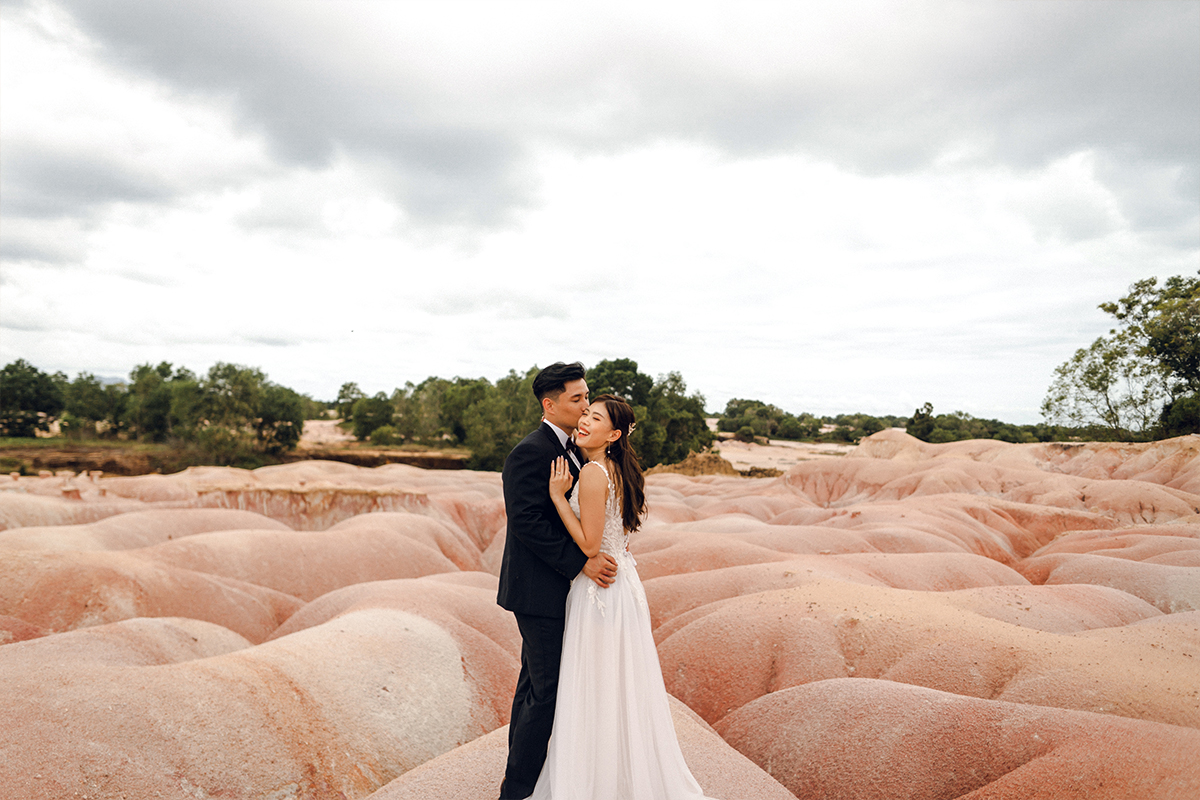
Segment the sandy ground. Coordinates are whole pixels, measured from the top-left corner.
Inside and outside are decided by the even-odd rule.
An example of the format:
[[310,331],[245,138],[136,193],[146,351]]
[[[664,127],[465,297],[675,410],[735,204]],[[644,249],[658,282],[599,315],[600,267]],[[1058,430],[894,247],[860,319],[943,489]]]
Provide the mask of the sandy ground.
[[722,439],[715,444],[715,448],[723,458],[731,462],[736,469],[743,471],[753,467],[778,469],[785,472],[792,467],[804,461],[842,457],[854,449],[854,445],[847,444],[825,443],[819,444],[776,440],[767,445],[747,443],[731,439]]
[[337,427],[340,420],[306,420],[299,445],[301,448],[308,447],[322,447],[342,443],[347,443],[355,441],[354,436]]

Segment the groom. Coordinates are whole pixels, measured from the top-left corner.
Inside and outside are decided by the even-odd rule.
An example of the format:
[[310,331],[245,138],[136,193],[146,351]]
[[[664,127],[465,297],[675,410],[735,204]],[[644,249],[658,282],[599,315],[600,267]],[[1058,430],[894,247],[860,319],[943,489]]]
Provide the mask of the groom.
[[543,423],[512,450],[503,468],[503,488],[507,518],[507,533],[499,581],[498,604],[514,613],[522,638],[521,666],[511,714],[507,768],[500,796],[501,800],[523,800],[531,795],[545,759],[554,717],[564,628],[565,602],[571,580],[581,572],[603,588],[611,584],[616,574],[616,562],[604,552],[589,559],[572,540],[551,500],[548,487],[552,463],[558,457],[566,457],[571,473],[577,479],[582,461],[569,438],[587,407],[588,389],[582,364],[557,362],[544,369],[533,380],[533,391],[542,406]]

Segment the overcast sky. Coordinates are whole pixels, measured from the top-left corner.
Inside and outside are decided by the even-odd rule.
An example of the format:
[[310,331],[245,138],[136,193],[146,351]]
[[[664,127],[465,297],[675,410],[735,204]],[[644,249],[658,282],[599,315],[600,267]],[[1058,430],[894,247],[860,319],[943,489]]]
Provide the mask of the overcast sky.
[[1200,1],[570,3],[203,0],[4,1],[0,5],[0,362],[24,358],[44,370],[123,377],[138,363],[169,361],[202,373],[219,360],[261,367],[273,381],[326,400],[347,380],[374,394],[434,375],[492,378],[555,361],[631,357],[651,376],[677,370],[714,411],[732,397],[760,398],[793,412],[907,414],[927,400],[935,409],[1032,424],[1056,366],[1111,327],[1097,307],[1143,277],[1194,274],[1200,267]]

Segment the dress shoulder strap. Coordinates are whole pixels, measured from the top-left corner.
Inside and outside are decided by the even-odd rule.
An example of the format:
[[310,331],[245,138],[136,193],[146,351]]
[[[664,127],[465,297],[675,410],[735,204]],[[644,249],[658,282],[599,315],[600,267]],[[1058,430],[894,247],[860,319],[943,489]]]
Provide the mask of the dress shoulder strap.
[[605,474],[606,478],[610,477],[607,469],[603,463],[599,461],[589,461],[583,465],[583,468],[594,465],[600,468]]

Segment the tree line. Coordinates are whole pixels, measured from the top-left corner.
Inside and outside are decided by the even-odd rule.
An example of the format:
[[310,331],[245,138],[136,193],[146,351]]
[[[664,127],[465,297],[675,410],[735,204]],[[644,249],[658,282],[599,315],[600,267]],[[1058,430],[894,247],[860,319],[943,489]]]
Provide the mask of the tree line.
[[898,416],[877,416],[860,413],[819,416],[806,412],[795,414],[785,411],[775,405],[752,399],[735,398],[729,401],[717,421],[717,430],[734,434],[735,438],[747,442],[761,439],[779,439],[800,441],[827,440],[838,442],[856,442],[863,437],[891,427],[905,427],[906,418]]
[[795,415],[758,400],[732,399],[717,422],[718,431],[729,432],[742,441],[756,441],[762,439],[856,443],[862,438],[889,428],[902,428],[911,435],[928,442],[940,443],[968,439],[994,439],[1016,443],[1028,443],[1063,440],[1077,437],[1081,430],[1057,425],[1017,425],[992,419],[980,419],[961,411],[934,416],[932,405],[927,403],[910,416],[876,415],[861,413],[818,416],[806,412]]
[[746,441],[764,438],[853,442],[886,428],[901,427],[916,438],[935,443],[974,439],[994,439],[1017,443],[1075,440],[1147,441],[1200,432],[1200,278],[1173,276],[1160,285],[1155,277],[1133,283],[1126,296],[1098,307],[1115,318],[1119,325],[1058,367],[1041,407],[1044,423],[1023,426],[974,416],[962,411],[935,415],[932,404],[927,402],[908,418],[854,414],[821,417],[806,413],[794,415],[763,401],[737,398],[728,402],[717,427]]
[[20,358],[0,369],[0,434],[10,437],[31,437],[57,423],[63,435],[70,439],[107,438],[191,445],[214,464],[259,464],[294,448],[301,438],[304,419],[318,410],[321,404],[271,380],[259,369],[219,361],[203,377],[168,362],[140,365],[131,371],[128,382],[104,383],[91,373],[82,372],[72,381],[62,372],[47,374]]
[[[354,382],[343,384],[334,405],[340,418],[352,421],[354,436],[381,445],[409,443],[431,446],[458,445],[470,450],[469,468],[499,471],[509,451],[541,421],[541,408],[532,392],[532,382],[539,369],[535,366],[522,373],[513,370],[493,383],[485,378],[428,378],[418,384],[409,382],[389,395],[381,392],[367,397]],[[622,358],[602,361],[587,370],[587,380],[591,397],[610,392],[627,398],[639,423],[629,440],[646,467],[683,460],[689,452],[705,450],[715,438],[707,427],[704,396],[688,392],[684,378],[676,371],[654,378],[638,369],[637,361]]]
[[[187,444],[198,449],[208,463],[250,466],[265,463],[296,447],[306,420],[326,416],[330,410],[351,426],[356,437],[382,446],[402,444],[469,449],[471,469],[499,470],[508,452],[540,420],[540,408],[530,389],[537,366],[497,379],[432,377],[367,397],[353,381],[343,384],[335,401],[319,401],[269,380],[260,369],[220,362],[202,376],[167,362],[136,366],[127,382],[105,383],[86,371],[72,380],[62,373],[47,374],[20,358],[0,369],[0,436],[30,437],[56,423],[68,438],[102,437]],[[1173,276],[1160,285],[1154,277],[1133,283],[1125,297],[1098,307],[1116,320],[1117,326],[1059,366],[1042,404],[1043,424],[1015,425],[960,412],[936,415],[928,402],[908,417],[847,414],[828,416],[789,412],[759,400],[734,398],[718,416],[717,429],[747,441],[764,438],[853,442],[885,428],[898,427],[929,443],[984,438],[1016,442],[1060,441],[1070,439],[1141,441],[1200,432],[1200,278]],[[592,396],[608,391],[628,398],[639,422],[631,442],[646,467],[677,462],[713,443],[702,394],[691,392],[678,371],[654,378],[640,371],[636,361],[624,358],[600,361],[587,372]]]
[[[464,447],[470,451],[469,468],[498,471],[511,448],[540,422],[541,410],[531,389],[537,366],[498,379],[429,377],[417,385],[410,382],[392,392],[366,396],[353,381],[343,384],[335,401],[322,402],[273,382],[258,368],[218,362],[203,377],[167,362],[137,366],[127,382],[105,383],[86,371],[72,380],[62,373],[46,374],[21,358],[0,370],[0,436],[31,437],[57,422],[63,436],[76,439],[98,437],[193,446],[209,464],[257,466],[296,448],[306,419],[324,418],[331,411],[348,423],[356,437],[380,445],[406,444],[427,447]],[[714,437],[707,427],[703,395],[688,392],[683,376],[673,371],[656,379],[640,371],[632,359],[603,360],[587,372],[592,396],[608,391],[628,398],[639,423],[630,440],[646,467],[683,460],[689,452],[707,449]]]

